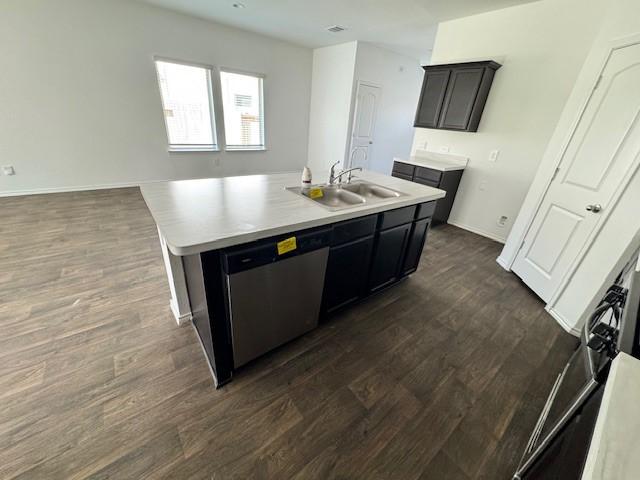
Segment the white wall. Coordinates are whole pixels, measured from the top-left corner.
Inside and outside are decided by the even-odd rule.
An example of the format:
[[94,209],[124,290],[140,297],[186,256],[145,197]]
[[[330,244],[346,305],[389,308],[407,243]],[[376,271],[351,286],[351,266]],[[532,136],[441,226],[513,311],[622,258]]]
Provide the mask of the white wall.
[[[640,230],[640,216],[637,209],[640,204],[640,172],[636,172],[601,231],[571,276],[566,286],[547,307],[566,329],[576,331],[582,324],[617,273],[614,268],[615,263],[629,245],[633,237]],[[555,130],[515,224],[499,260],[502,265],[509,266],[515,257],[526,231],[528,223],[534,216],[537,203],[553,174],[561,150],[583,105],[591,92],[593,84],[608,53],[609,44],[611,40],[640,34],[640,4],[635,0],[611,0],[601,14],[603,25],[585,62],[582,70]]]
[[376,46],[365,42],[358,42],[354,81],[367,81],[379,85],[381,89],[374,134],[374,143],[370,149],[369,158],[369,169],[390,174],[394,157],[406,158],[410,155],[413,136],[413,123],[424,71],[417,60]]
[[[0,165],[14,165],[16,176],[0,176],[0,193],[162,180],[299,169],[305,164],[307,154],[312,51],[263,36],[174,13],[137,2],[114,0],[3,0],[0,17],[0,57],[3,61],[0,82]],[[157,55],[267,74],[264,82],[267,152],[169,153],[152,55]]]
[[[443,146],[450,147],[450,152],[470,157],[469,165],[463,176],[449,222],[498,240],[504,241],[521,206],[561,112],[595,36],[601,20],[602,4],[596,0],[544,0],[537,2],[441,23],[439,27],[432,57],[432,64],[474,60],[495,60],[504,65],[496,74],[477,134],[426,129],[415,129],[413,149],[422,149],[427,141],[427,150],[438,151]],[[488,162],[489,153],[495,149],[501,150],[497,162]],[[498,226],[497,221],[502,214],[509,218],[505,227]]]
[[337,161],[348,161],[351,140],[350,136],[358,80],[367,81],[381,86],[381,95],[378,107],[373,146],[369,157],[370,169],[386,173],[390,173],[394,156],[409,156],[413,134],[413,123],[423,72],[417,60],[364,42],[350,42],[339,45],[314,49],[309,144],[309,165],[316,176],[314,181],[323,181],[329,166]]
[[348,128],[350,120],[352,95],[357,43],[355,41],[333,46],[320,48],[313,50],[313,64],[308,153],[308,163],[314,175],[314,182],[327,180],[321,177],[332,164],[338,161],[343,161],[348,147]]

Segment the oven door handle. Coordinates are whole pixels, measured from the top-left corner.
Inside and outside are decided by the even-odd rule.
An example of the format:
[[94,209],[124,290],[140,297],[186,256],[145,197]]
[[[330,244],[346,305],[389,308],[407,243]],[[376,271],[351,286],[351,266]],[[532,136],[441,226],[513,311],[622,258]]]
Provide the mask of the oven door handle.
[[535,425],[534,429],[526,446],[523,458],[530,454],[538,440],[542,429],[549,413],[551,407],[568,366],[567,365],[557,377],[549,394],[545,404]]

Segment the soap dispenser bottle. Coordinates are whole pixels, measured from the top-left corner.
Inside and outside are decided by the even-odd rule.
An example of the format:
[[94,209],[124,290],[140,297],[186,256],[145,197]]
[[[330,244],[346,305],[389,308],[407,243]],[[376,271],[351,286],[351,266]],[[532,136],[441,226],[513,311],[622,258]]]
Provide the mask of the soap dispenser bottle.
[[303,170],[301,179],[301,183],[303,187],[308,187],[311,185],[312,181],[312,173],[309,167],[305,166]]

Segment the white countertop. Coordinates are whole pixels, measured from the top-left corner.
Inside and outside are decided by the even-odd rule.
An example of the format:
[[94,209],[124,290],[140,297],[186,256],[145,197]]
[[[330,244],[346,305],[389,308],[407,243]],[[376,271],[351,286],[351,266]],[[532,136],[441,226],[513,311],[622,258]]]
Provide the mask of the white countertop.
[[609,375],[584,470],[582,480],[634,480],[640,477],[640,360],[620,352],[614,360]]
[[394,158],[395,161],[428,168],[435,169],[441,171],[445,171],[464,170],[468,163],[468,158],[466,157],[456,155],[424,151],[425,150],[418,150],[408,159]]
[[142,185],[140,189],[150,211],[171,252],[176,255],[187,255],[244,243],[284,233],[323,225],[405,206],[438,199],[445,196],[445,191],[377,173],[366,171],[357,173],[353,177],[365,180],[402,192],[407,195],[371,204],[366,204],[337,211],[331,211],[284,188],[300,186],[300,172],[263,175],[241,176],[151,183]]

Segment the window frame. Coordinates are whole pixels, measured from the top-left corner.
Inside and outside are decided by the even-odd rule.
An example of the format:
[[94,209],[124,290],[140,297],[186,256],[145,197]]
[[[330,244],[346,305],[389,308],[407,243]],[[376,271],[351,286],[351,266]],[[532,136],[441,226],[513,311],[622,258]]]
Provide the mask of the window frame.
[[[220,67],[218,70],[218,78],[220,98],[221,102],[220,105],[222,112],[222,125],[224,132],[224,152],[249,152],[253,151],[258,152],[267,150],[266,127],[264,86],[266,77],[265,74],[226,67]],[[262,145],[250,146],[229,146],[226,137],[226,128],[224,112],[224,98],[222,90],[222,73],[228,73],[248,76],[260,79],[260,89],[259,94],[261,123],[260,130]]]
[[[214,66],[198,62],[182,60],[178,59],[154,55],[153,60],[156,76],[156,82],[161,102],[163,123],[164,121],[168,148],[168,153],[203,152],[207,153],[220,151],[220,144],[216,119],[216,102],[219,100],[214,98],[215,92],[213,83],[216,71]],[[178,65],[201,68],[206,71],[207,79],[207,90],[209,101],[210,118],[213,144],[209,145],[200,145],[172,144],[170,138],[169,130],[165,113],[166,109],[160,81],[160,75],[157,66],[157,62],[171,63]]]

